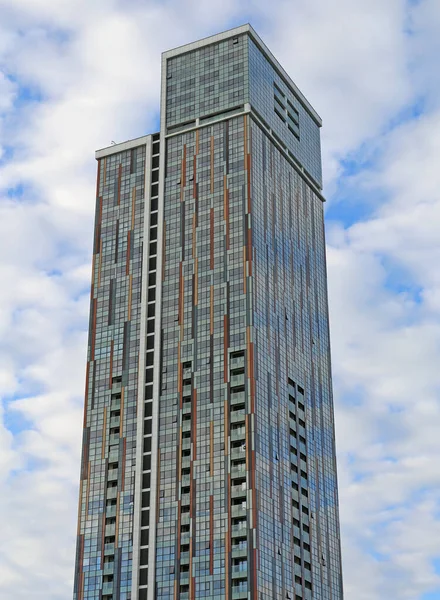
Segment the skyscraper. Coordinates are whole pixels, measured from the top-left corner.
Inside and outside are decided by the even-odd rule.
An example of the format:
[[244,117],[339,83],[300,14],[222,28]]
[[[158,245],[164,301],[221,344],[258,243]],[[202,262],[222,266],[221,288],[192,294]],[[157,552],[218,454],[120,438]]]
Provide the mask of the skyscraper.
[[96,211],[74,599],[79,600],[179,600],[205,598],[232,600],[343,600],[330,359],[320,146],[320,118],[252,28],[246,25],[163,54],[160,132],[97,151]]

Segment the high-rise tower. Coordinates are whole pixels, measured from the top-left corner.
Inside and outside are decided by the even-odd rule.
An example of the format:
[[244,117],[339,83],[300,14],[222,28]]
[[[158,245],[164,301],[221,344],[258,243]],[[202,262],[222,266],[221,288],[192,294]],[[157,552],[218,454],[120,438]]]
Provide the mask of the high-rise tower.
[[343,600],[328,317],[320,146],[320,118],[250,26],[246,25],[163,54],[160,133],[98,150],[96,214],[74,600],[178,600],[206,598],[226,600]]

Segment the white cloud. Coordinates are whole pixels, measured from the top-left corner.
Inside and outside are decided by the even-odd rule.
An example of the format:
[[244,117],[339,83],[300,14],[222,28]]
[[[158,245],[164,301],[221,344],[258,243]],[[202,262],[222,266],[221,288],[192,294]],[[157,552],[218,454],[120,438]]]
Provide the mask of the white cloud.
[[[440,493],[436,463],[440,450],[436,425],[440,418],[440,312],[438,167],[440,116],[437,55],[440,25],[438,2],[427,0],[409,6],[404,0],[340,0],[220,2],[187,0],[181,2],[0,0],[0,146],[14,147],[13,157],[0,164],[0,188],[16,187],[17,197],[0,196],[0,392],[4,398],[0,412],[0,531],[0,600],[35,598],[58,600],[70,597],[73,571],[91,244],[94,203],[94,149],[153,129],[158,109],[160,51],[251,19],[270,47],[324,118],[324,158],[329,192],[338,188],[341,159],[355,160],[360,151],[371,159],[351,181],[352,192],[371,197],[368,216],[346,229],[339,223],[329,223],[329,263],[333,358],[335,378],[346,600],[420,599],[425,591],[440,589],[440,582],[430,561],[438,555]],[[402,110],[423,97],[424,114],[402,121]]]

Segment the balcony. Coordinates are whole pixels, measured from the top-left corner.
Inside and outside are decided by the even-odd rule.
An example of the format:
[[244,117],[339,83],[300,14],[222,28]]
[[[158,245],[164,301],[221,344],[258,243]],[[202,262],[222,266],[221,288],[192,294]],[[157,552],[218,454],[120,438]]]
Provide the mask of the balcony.
[[115,445],[119,445],[120,438],[119,434],[110,434],[109,439],[109,444],[110,446]]
[[244,409],[240,409],[240,410],[231,411],[231,423],[244,423],[245,421],[246,413]]
[[237,464],[232,464],[231,467],[231,478],[243,476],[246,474],[246,466],[245,462]]
[[243,582],[238,585],[233,585],[232,588],[232,598],[235,600],[243,599],[247,599],[248,588],[247,587],[247,582]]
[[181,484],[183,487],[188,486],[189,486],[191,482],[191,478],[190,475],[183,475],[181,478]]
[[119,458],[119,449],[117,448],[111,448],[108,457],[110,463],[113,463],[118,462]]
[[239,447],[235,447],[231,448],[231,460],[238,460],[244,458],[246,450],[244,445],[243,445]]
[[238,524],[234,525],[231,525],[231,533],[232,537],[242,537],[246,535],[247,535],[247,524],[246,520],[244,520]]
[[231,494],[232,498],[242,497],[245,498],[246,496],[247,489],[246,482],[236,485],[232,485],[231,488]]
[[189,513],[185,513],[181,514],[181,523],[182,525],[186,525],[190,523],[190,517]]
[[108,499],[115,499],[117,498],[118,490],[117,486],[113,487],[111,487],[107,488],[106,497]]
[[114,572],[114,563],[113,561],[111,562],[104,563],[104,567],[103,572],[104,575],[112,575]]
[[187,420],[182,422],[182,430],[183,432],[187,432],[191,431],[191,421],[189,420]]
[[179,596],[180,600],[189,600],[190,596],[189,597],[189,592],[180,592]]
[[192,408],[191,403],[185,403],[182,408],[182,412],[185,416],[185,414],[190,414]]
[[231,393],[231,405],[234,406],[238,404],[244,404],[246,400],[246,395],[244,391],[240,391],[242,392]]
[[188,550],[187,552],[181,552],[180,557],[180,563],[183,564],[189,564],[189,562],[190,554]]
[[191,439],[189,438],[187,439],[183,439],[182,442],[181,446],[182,450],[187,450],[191,448]]
[[191,384],[189,385],[183,385],[182,389],[183,397],[187,396],[191,396]]
[[113,543],[106,543],[104,546],[104,554],[105,556],[112,555],[115,553],[115,544]]
[[181,468],[184,469],[189,469],[191,465],[191,460],[190,456],[186,456],[188,457],[182,457],[181,464]]
[[245,364],[245,357],[243,356],[237,356],[235,357],[231,357],[230,362],[230,366],[231,370],[236,369],[240,369],[244,368]]
[[113,506],[108,506],[106,509],[106,517],[108,518],[112,517],[116,517],[117,511],[117,506],[115,505]]
[[118,477],[118,469],[112,469],[108,471],[108,478],[107,476],[108,481],[117,481]]
[[181,572],[180,575],[180,584],[183,585],[188,585],[189,583],[189,571],[187,572]]
[[247,577],[247,561],[243,561],[243,563],[241,564],[236,565],[232,565],[231,569],[233,578],[242,578]]
[[239,544],[233,545],[232,546],[232,558],[245,558],[247,555],[247,550],[248,550],[247,546],[247,542],[240,542]]
[[247,600],[248,596],[247,588],[243,589],[237,589],[234,587],[236,586],[232,587],[232,600]]
[[182,369],[182,376],[183,380],[185,380],[191,378],[192,373],[191,368],[192,367],[187,367]]
[[231,388],[233,387],[244,386],[245,381],[245,377],[244,373],[243,373],[236,375],[232,375],[230,379],[230,384]]
[[103,596],[105,594],[112,594],[113,592],[113,582],[105,582],[104,584],[103,582],[102,592]]
[[231,430],[231,441],[238,441],[245,440],[246,431],[245,427],[238,427],[240,428],[235,428]]
[[181,504],[184,505],[189,505],[190,503],[190,494],[183,494],[181,497]]
[[190,532],[183,532],[185,533],[181,533],[180,543],[184,545],[187,544],[189,544],[190,540]]
[[105,526],[105,535],[106,537],[110,536],[114,536],[116,533],[116,525],[114,524],[110,524]]
[[110,428],[120,427],[120,418],[119,416],[115,416],[110,419]]
[[231,510],[231,516],[234,518],[241,517],[245,517],[246,515],[246,504],[245,502],[242,504],[232,505]]

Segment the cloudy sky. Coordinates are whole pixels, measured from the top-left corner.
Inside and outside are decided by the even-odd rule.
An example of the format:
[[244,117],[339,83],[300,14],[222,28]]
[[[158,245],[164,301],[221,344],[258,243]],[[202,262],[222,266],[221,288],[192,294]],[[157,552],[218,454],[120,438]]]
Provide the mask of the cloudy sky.
[[434,0],[58,0],[0,0],[0,600],[71,599],[73,574],[94,203],[95,149],[157,130],[161,51],[245,22],[251,22],[324,119],[323,140],[329,278],[345,588],[346,600],[440,600],[440,2]]

